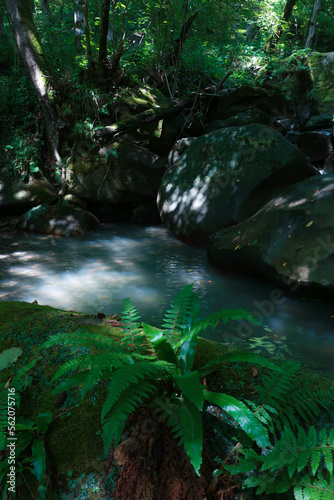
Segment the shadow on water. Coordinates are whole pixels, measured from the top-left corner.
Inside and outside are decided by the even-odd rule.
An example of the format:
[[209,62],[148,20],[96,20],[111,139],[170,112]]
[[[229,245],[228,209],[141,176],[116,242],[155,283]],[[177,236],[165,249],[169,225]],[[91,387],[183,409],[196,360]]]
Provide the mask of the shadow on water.
[[158,325],[166,308],[179,290],[187,284],[192,283],[201,300],[203,315],[225,308],[244,308],[256,314],[258,318],[271,328],[272,332],[265,331],[259,327],[251,327],[245,322],[234,322],[216,330],[207,332],[205,337],[222,342],[231,343],[277,356],[300,357],[310,364],[320,363],[320,367],[334,373],[334,304],[311,301],[305,301],[280,294],[280,300],[273,301],[275,286],[252,278],[218,273],[208,264],[205,250],[187,246],[177,240],[163,227],[142,227],[127,225],[104,225],[96,231],[79,238],[69,239],[20,233],[10,234],[0,234],[0,300],[19,300],[38,303],[95,314],[100,311],[111,314],[120,314],[123,298],[130,297],[145,321]]

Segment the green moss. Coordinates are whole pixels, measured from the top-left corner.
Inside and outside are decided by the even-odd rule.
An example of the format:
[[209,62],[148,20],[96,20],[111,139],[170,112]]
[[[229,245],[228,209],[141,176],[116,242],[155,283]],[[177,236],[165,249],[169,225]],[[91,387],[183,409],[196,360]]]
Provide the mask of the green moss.
[[31,384],[23,393],[20,406],[16,415],[35,420],[38,414],[47,411],[52,411],[53,419],[45,439],[49,465],[57,484],[66,484],[66,474],[70,469],[73,473],[74,477],[91,472],[100,473],[102,468],[103,446],[101,437],[97,434],[101,429],[100,415],[105,393],[103,388],[87,396],[78,407],[79,397],[76,391],[67,391],[67,399],[59,405],[59,395],[52,395],[53,386],[50,381],[57,368],[67,360],[80,353],[62,346],[57,346],[53,349],[48,349],[40,353],[37,348],[51,335],[62,332],[69,332],[80,329],[80,331],[110,335],[116,335],[118,330],[86,314],[63,311],[47,306],[34,305],[23,302],[2,302],[0,306],[0,352],[9,347],[22,347],[23,353],[16,363],[0,373],[0,382],[2,387],[16,371],[36,357],[41,357],[29,373]]

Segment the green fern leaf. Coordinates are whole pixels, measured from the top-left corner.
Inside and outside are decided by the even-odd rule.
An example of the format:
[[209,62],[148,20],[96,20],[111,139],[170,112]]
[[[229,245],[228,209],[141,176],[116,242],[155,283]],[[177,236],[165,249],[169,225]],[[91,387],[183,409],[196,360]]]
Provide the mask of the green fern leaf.
[[113,440],[114,440],[114,446],[117,446],[121,437],[126,421],[130,413],[136,410],[139,404],[143,403],[147,399],[152,396],[156,390],[155,384],[141,379],[138,383],[133,383],[124,389],[117,399],[113,404],[111,408],[109,408],[109,403],[104,405],[101,418],[103,427],[103,431],[102,435],[103,439],[105,452],[108,453]]
[[258,354],[246,352],[233,351],[235,352],[228,352],[222,355],[216,357],[211,360],[203,366],[200,370],[200,375],[204,376],[211,372],[212,372],[213,368],[215,365],[227,362],[242,361],[250,362],[268,368],[275,371],[282,372],[282,368],[266,358]]
[[216,327],[221,320],[224,325],[230,320],[237,320],[244,319],[254,323],[258,325],[263,326],[251,313],[242,309],[223,309],[220,311],[207,316],[204,320],[199,321],[192,327],[192,331],[199,333],[204,330],[210,327]]
[[193,284],[186,286],[177,294],[175,298],[172,302],[169,310],[165,313],[162,327],[167,330],[166,334],[170,342],[172,341],[175,334],[184,334],[185,331],[189,331],[191,323],[192,307],[193,288]]
[[114,374],[108,388],[108,395],[104,403],[101,416],[102,420],[104,420],[106,416],[111,410],[124,391],[134,384],[137,384],[140,379],[152,380],[156,381],[160,376],[164,375],[164,378],[169,378],[172,365],[168,363],[156,361],[154,362],[148,362],[136,363],[132,365],[128,365],[117,370]]
[[123,332],[122,330],[123,337],[122,341],[128,344],[132,344],[134,348],[140,347],[140,342],[138,342],[137,335],[140,334],[140,317],[136,308],[129,298],[123,300],[123,307],[121,316],[121,320],[123,324]]

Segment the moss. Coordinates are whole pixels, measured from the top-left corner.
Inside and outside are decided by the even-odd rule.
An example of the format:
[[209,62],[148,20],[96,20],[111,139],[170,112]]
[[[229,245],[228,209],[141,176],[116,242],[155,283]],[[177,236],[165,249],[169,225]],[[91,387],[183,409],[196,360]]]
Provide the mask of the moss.
[[67,168],[73,171],[76,175],[84,173],[85,174],[93,172],[97,169],[101,167],[107,168],[108,164],[108,159],[105,157],[94,155],[86,155],[81,157],[80,157],[79,161],[69,163]]
[[[274,59],[265,66],[259,73],[257,77],[257,81],[266,81],[268,85],[282,93],[287,98],[292,101],[297,100],[301,98],[315,101],[319,106],[321,111],[325,112],[334,108],[334,53],[322,53],[305,51],[301,50],[282,60]],[[308,81],[300,77],[303,72]]]
[[[101,437],[96,434],[102,429],[100,419],[102,403],[105,396],[104,390],[88,395],[78,407],[79,398],[76,392],[67,391],[67,398],[62,405],[58,405],[59,395],[52,395],[53,386],[50,381],[57,368],[73,355],[71,349],[60,346],[38,353],[38,348],[50,335],[60,332],[69,332],[79,329],[84,332],[97,332],[108,335],[117,335],[117,330],[104,323],[86,314],[63,311],[47,306],[34,305],[23,302],[2,302],[0,306],[0,352],[8,347],[19,346],[25,351],[15,364],[0,373],[0,382],[2,387],[16,371],[37,356],[41,357],[29,373],[33,381],[22,394],[21,403],[16,415],[35,420],[38,414],[47,411],[52,411],[53,419],[45,438],[48,459],[54,485],[58,486],[66,484],[67,471],[72,471],[74,477],[92,472],[101,474],[103,454],[103,445]],[[86,325],[91,320],[94,324]]]

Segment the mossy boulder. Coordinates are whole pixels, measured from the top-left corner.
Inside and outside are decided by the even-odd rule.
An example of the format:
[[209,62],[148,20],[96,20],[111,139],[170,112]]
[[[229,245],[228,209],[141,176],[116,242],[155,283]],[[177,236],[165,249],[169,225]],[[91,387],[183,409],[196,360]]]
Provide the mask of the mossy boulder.
[[68,169],[72,171],[71,176],[70,192],[78,197],[87,201],[117,203],[141,201],[146,198],[155,198],[163,175],[165,171],[166,159],[158,156],[146,149],[126,141],[121,142],[102,149],[100,156],[89,155],[77,158],[68,165]]
[[[158,203],[161,219],[176,236],[188,243],[205,244],[208,237],[219,230],[244,220],[257,211],[272,198],[288,186],[315,174],[315,169],[307,163],[306,157],[295,148],[282,136],[268,127],[260,124],[255,124],[243,127],[234,127],[221,129],[196,139],[184,139],[179,142],[176,149],[171,156],[171,168],[164,174],[158,194]],[[180,158],[176,157],[179,149]]]
[[11,180],[7,176],[5,181],[0,181],[0,215],[17,215],[22,214],[31,208],[39,205],[42,203],[50,203],[55,198],[55,194],[52,190],[52,187],[46,182],[35,180],[27,184],[19,180]]
[[97,228],[100,224],[99,220],[92,214],[85,210],[69,205],[55,205],[51,206],[44,204],[32,209],[24,215],[19,226],[22,229],[29,232],[44,234],[51,234],[64,237],[73,236],[78,236]]
[[312,112],[311,107],[321,113],[333,113],[334,109],[334,90],[333,86],[334,76],[334,52],[324,53],[315,52],[307,50],[301,50],[282,60],[278,64],[276,59],[271,62],[260,71],[257,77],[258,81],[281,93],[288,100],[295,103],[300,107],[308,107]]
[[248,110],[231,117],[224,120],[215,120],[210,123],[207,128],[207,133],[221,128],[237,126],[243,126],[251,124],[258,123],[269,126],[271,119],[269,115],[260,109],[254,108],[249,110]]
[[[104,497],[105,491],[102,485],[98,486],[98,480],[102,479],[101,471],[107,462],[107,458],[104,453],[102,439],[97,433],[101,430],[101,409],[104,392],[93,393],[82,401],[79,407],[80,397],[76,392],[67,391],[65,397],[60,400],[59,395],[53,395],[52,391],[55,385],[51,383],[52,377],[61,364],[73,357],[80,355],[80,349],[75,351],[63,346],[58,346],[39,352],[39,347],[52,335],[63,332],[99,333],[103,335],[117,335],[117,329],[112,327],[108,323],[86,314],[63,311],[47,306],[42,306],[20,302],[1,302],[0,307],[0,352],[15,347],[24,351],[15,363],[0,372],[0,381],[1,387],[22,368],[36,358],[39,358],[33,369],[28,372],[27,387],[22,393],[20,406],[16,408],[16,417],[20,416],[35,421],[39,413],[52,412],[52,421],[44,439],[47,454],[48,470],[51,474],[47,498],[59,498],[59,490],[64,495],[69,492],[68,498],[80,498],[80,485],[85,485],[87,499],[96,499]],[[37,485],[33,476],[26,473],[25,476],[32,491],[37,493]],[[18,498],[29,498],[29,493],[22,484],[18,489]],[[90,490],[86,483],[92,484]],[[78,488],[73,488],[76,481]]]
[[309,178],[289,188],[273,199],[257,213],[242,223],[218,232],[210,237],[208,250],[209,260],[220,269],[254,271],[295,293],[317,297],[321,296],[334,298],[334,241],[333,237],[334,219],[334,175],[329,174]]

